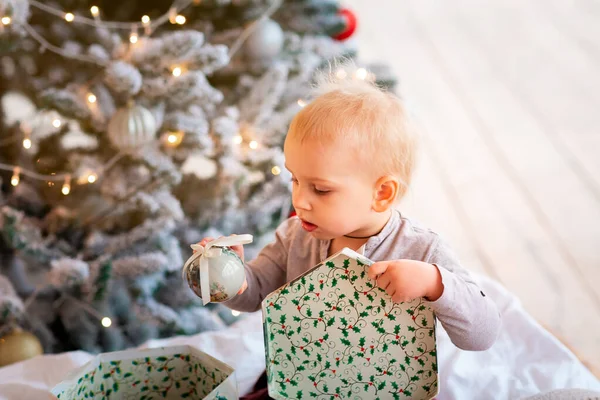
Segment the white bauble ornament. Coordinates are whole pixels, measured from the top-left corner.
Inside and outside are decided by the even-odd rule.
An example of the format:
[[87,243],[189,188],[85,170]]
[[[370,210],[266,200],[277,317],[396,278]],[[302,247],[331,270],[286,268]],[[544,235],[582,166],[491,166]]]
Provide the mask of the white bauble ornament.
[[243,48],[245,56],[252,61],[268,62],[275,58],[282,50],[284,41],[284,35],[283,31],[278,23],[270,19],[265,19],[267,20],[257,22],[257,25],[244,43]]
[[136,150],[150,142],[155,140],[158,127],[154,116],[151,111],[140,105],[129,105],[125,107],[118,109],[113,115],[108,125],[108,136],[112,144],[118,149],[124,151],[129,151]]
[[[188,259],[183,268],[183,275],[189,286],[196,295],[203,299],[203,303],[226,301],[236,296],[242,287],[246,279],[244,263],[239,257],[229,246],[249,243],[253,240],[251,235],[233,235],[208,242],[205,246],[195,245],[190,246],[197,252]],[[210,298],[203,297],[203,292],[208,292]],[[207,282],[204,282],[203,277],[208,277]],[[203,264],[206,269],[203,271]]]

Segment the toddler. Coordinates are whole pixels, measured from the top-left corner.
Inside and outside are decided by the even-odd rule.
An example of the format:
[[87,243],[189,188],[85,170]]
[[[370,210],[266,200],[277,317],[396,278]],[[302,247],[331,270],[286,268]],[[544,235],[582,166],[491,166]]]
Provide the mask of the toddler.
[[[283,222],[276,231],[275,241],[264,248],[255,259],[246,264],[246,281],[239,295],[224,304],[238,311],[256,311],[265,297],[277,288],[301,275],[344,247],[352,248],[375,262],[369,269],[369,276],[398,303],[422,297],[427,301],[455,345],[463,350],[486,350],[495,342],[500,326],[500,317],[495,305],[478,286],[447,245],[435,232],[418,226],[402,215],[395,206],[408,189],[415,162],[416,140],[400,100],[395,96],[382,90],[366,79],[358,79],[348,65],[334,74],[324,74],[318,82],[316,97],[296,115],[291,124],[284,145],[286,168],[292,175],[292,202],[297,215]],[[234,250],[243,258],[243,246],[235,246]],[[212,238],[205,238],[200,244],[204,245]]]

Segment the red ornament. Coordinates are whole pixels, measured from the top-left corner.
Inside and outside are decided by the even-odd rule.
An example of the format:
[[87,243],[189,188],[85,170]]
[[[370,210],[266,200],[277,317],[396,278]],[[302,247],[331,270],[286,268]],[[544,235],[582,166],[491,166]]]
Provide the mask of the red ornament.
[[350,10],[346,8],[343,8],[339,10],[338,14],[343,16],[346,20],[346,26],[344,30],[334,36],[334,39],[342,41],[352,36],[356,29],[357,25],[357,19],[355,14]]

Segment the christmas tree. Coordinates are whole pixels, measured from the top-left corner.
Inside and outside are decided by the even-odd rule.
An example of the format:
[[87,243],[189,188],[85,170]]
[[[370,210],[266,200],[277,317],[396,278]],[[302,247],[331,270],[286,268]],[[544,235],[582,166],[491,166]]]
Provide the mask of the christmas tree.
[[[272,230],[290,213],[290,179],[283,166],[282,144],[290,119],[306,102],[314,72],[340,57],[355,57],[355,50],[346,38],[355,30],[355,17],[333,0],[255,0],[149,1],[0,0],[1,93],[3,110],[0,156],[2,179],[0,221],[0,336],[17,325],[36,334],[47,353],[77,349],[93,352],[117,350],[138,344],[148,339],[222,328],[235,317],[221,306],[205,307],[181,279],[180,269],[191,252],[188,246],[206,236],[252,233],[256,244],[249,249],[250,257],[271,238]],[[384,71],[377,75],[383,85],[394,85]]]

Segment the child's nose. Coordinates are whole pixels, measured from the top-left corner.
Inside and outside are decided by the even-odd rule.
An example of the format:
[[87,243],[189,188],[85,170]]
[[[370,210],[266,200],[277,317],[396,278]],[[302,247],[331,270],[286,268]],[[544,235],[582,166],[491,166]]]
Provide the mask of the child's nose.
[[299,190],[293,190],[292,197],[292,203],[295,209],[300,210],[310,210],[311,208],[309,200],[307,195],[302,190],[298,189]]

